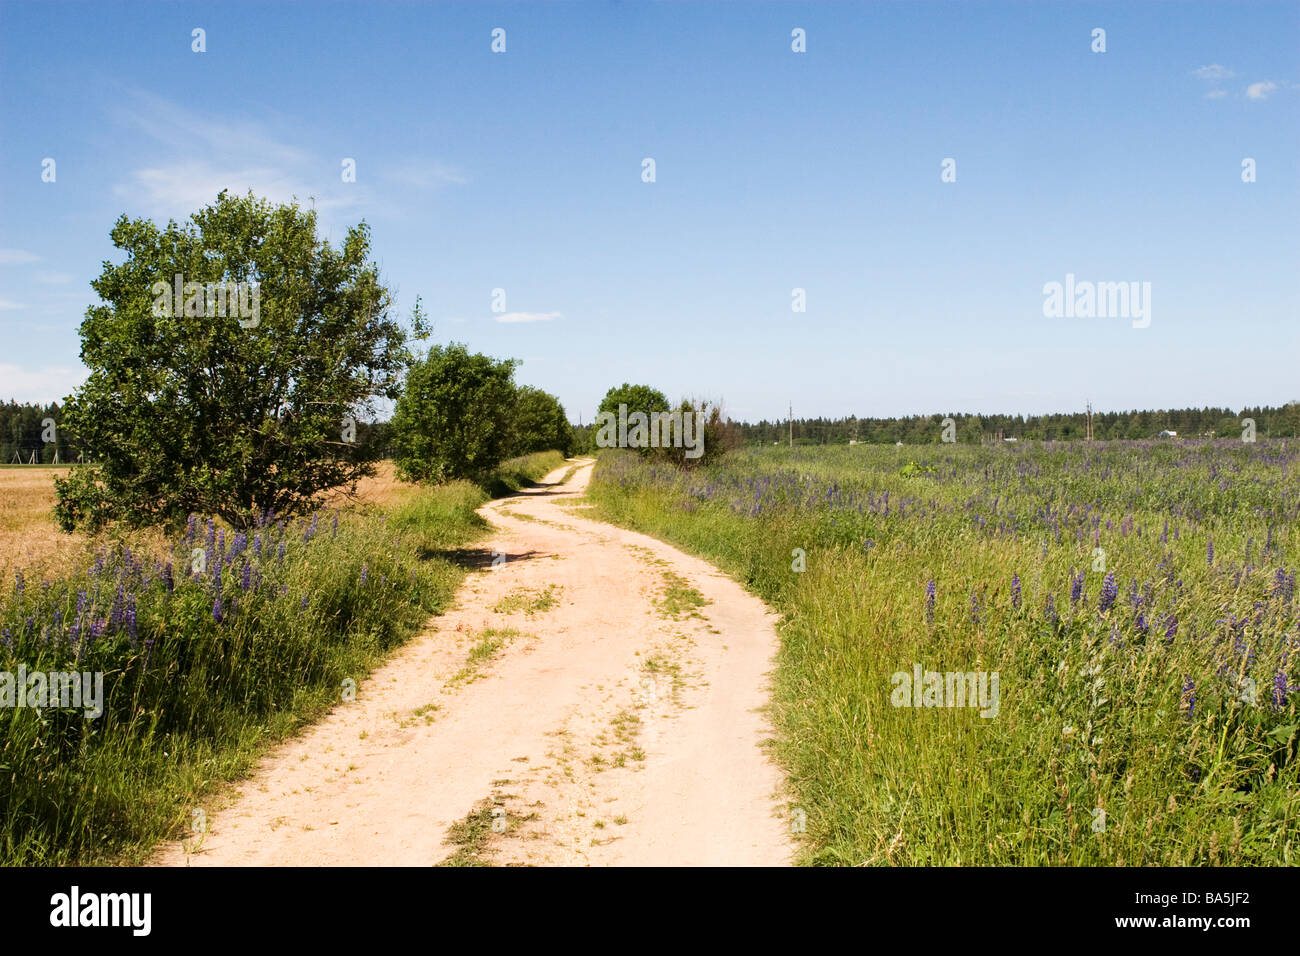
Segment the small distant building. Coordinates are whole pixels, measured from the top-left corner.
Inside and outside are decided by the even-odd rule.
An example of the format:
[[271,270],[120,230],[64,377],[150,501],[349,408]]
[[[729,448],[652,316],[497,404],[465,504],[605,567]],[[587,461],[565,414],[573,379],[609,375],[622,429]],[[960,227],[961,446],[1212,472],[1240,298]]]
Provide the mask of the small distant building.
[[858,443],[856,439],[850,439],[849,441],[849,445],[855,445]]
[[1005,442],[1016,442],[1019,440],[1013,436],[1011,437],[1004,437],[1003,440]]
[[1176,431],[1172,430],[1163,430],[1159,433],[1159,437],[1164,438],[1174,438],[1178,437]]

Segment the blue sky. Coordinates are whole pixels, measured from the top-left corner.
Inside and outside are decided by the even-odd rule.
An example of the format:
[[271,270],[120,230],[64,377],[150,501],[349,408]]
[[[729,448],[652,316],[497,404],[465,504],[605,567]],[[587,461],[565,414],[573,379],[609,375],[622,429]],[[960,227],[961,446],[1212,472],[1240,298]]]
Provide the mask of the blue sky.
[[[314,198],[322,229],[335,240],[361,218],[372,226],[374,254],[404,316],[418,294],[441,339],[524,360],[516,378],[552,392],[587,422],[607,387],[628,380],[722,402],[739,419],[781,418],[791,400],[797,415],[889,415],[952,410],[1031,413],[1070,409],[1277,404],[1300,396],[1300,4],[915,3],[797,4],[62,3],[4,0],[0,23],[0,398],[61,398],[82,378],[77,329],[103,259],[120,260],[107,235],[118,215],[183,219],[226,187],[279,200]],[[1136,329],[1126,318],[1045,318],[1043,286],[1070,273],[1080,280],[1151,282],[1151,325]],[[341,182],[342,158],[356,159],[357,182]],[[807,53],[791,51],[792,29],[806,30]],[[956,160],[957,182],[940,182],[941,162]],[[792,312],[792,289],[806,289],[807,312]],[[495,27],[506,29],[506,53],[490,51]],[[506,314],[492,312],[492,289],[506,290]],[[191,51],[193,28],[206,30],[206,53]],[[56,160],[56,182],[40,181],[44,158]],[[1245,157],[1255,159],[1257,182],[1241,182]],[[656,182],[642,182],[643,158],[655,159]],[[1106,53],[1091,51],[1096,27],[1106,29]]]

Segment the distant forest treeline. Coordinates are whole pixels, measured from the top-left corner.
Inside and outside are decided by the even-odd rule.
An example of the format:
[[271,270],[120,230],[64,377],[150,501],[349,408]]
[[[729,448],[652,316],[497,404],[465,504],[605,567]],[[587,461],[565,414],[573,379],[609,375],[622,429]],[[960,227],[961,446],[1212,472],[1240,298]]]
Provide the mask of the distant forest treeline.
[[[1007,438],[1022,440],[1083,440],[1086,436],[1087,415],[1083,412],[1037,416],[941,414],[895,418],[794,419],[793,426],[794,444],[883,443],[927,444],[940,442],[944,417],[954,419],[957,441],[970,443]],[[1300,437],[1300,402],[1292,402],[1282,407],[1260,407],[1241,409],[1214,408],[1092,413],[1093,435],[1095,440],[1156,438],[1165,430],[1177,432],[1179,438],[1209,437],[1242,437],[1244,419],[1253,419],[1257,437]],[[740,425],[746,444],[787,443],[790,439],[790,424],[786,421],[764,422]]]
[[[73,450],[58,427],[61,420],[61,407],[57,402],[46,405],[24,404],[9,401],[0,405],[0,464],[12,464],[18,458],[23,463],[29,463],[34,452],[36,463],[54,462],[56,453],[60,462],[75,460],[78,452]],[[48,418],[55,424],[51,435],[45,422]],[[54,438],[53,442],[45,440],[47,434]]]
[[[795,444],[895,443],[924,444],[940,442],[944,417],[955,420],[957,440],[968,444],[1013,437],[1018,440],[1083,440],[1086,432],[1086,414],[1078,413],[1035,416],[938,414],[897,418],[795,419],[792,426]],[[1300,437],[1300,401],[1277,408],[1265,406],[1238,410],[1214,408],[1093,413],[1093,431],[1095,440],[1155,438],[1164,430],[1176,431],[1179,437],[1242,437],[1244,419],[1254,419],[1257,437]],[[0,464],[30,461],[34,452],[37,462],[63,462],[75,461],[81,450],[70,444],[61,429],[61,407],[57,402],[44,405],[10,402],[0,404]],[[737,424],[747,444],[787,443],[791,435],[788,421],[764,422]],[[386,441],[386,422],[375,425],[357,423],[359,441]],[[46,418],[54,421],[53,442],[46,441]]]

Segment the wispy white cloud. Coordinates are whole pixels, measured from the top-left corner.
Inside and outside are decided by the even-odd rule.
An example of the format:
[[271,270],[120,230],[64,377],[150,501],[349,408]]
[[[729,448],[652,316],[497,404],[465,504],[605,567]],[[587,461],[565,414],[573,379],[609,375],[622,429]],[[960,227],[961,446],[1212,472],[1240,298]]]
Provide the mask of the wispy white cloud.
[[1236,75],[1234,71],[1219,64],[1209,64],[1211,65],[1202,66],[1193,71],[1198,78],[1208,81],[1217,81],[1233,77]]
[[417,190],[424,191],[469,182],[461,170],[434,160],[407,160],[380,165],[358,162],[356,182],[344,183],[341,174],[343,156],[325,156],[287,141],[294,136],[291,119],[268,122],[193,112],[161,97],[138,90],[124,93],[113,115],[122,126],[151,143],[148,152],[160,158],[131,172],[113,188],[116,196],[153,218],[183,220],[212,202],[224,188],[241,195],[250,191],[276,204],[296,200],[315,209],[322,231],[328,236],[341,233],[363,207],[366,215],[405,215],[410,207],[403,199],[389,199],[375,184],[386,183],[389,192]]
[[34,278],[38,283],[50,285],[62,285],[71,284],[74,280],[74,276],[69,273],[42,270],[34,273]]
[[1246,88],[1246,98],[1253,100],[1263,100],[1267,98],[1269,94],[1278,89],[1277,84],[1271,81],[1264,81],[1251,84]]
[[26,250],[9,248],[0,249],[0,265],[13,265],[34,263],[41,260],[41,257]]
[[46,403],[52,401],[61,401],[72,392],[85,380],[87,373],[84,368],[46,367],[35,369],[6,363],[0,365],[0,379],[4,384],[4,393],[0,398],[22,402]]
[[1205,94],[1205,98],[1212,99],[1221,99],[1227,96],[1227,91],[1220,89],[1216,89],[1210,91]]
[[274,203],[285,203],[295,198],[304,203],[314,197],[317,212],[326,212],[353,204],[353,200],[342,198],[323,199],[312,196],[312,189],[303,182],[284,172],[271,167],[222,166],[207,160],[179,162],[139,169],[133,172],[130,182],[118,184],[114,191],[120,198],[134,198],[145,206],[150,215],[183,219],[215,201],[222,189],[241,195],[251,190],[258,196]]
[[114,186],[115,195],[128,202],[135,201],[149,217],[185,219],[204,206],[211,204],[224,188],[241,195],[251,190],[258,196],[280,204],[295,198],[305,205],[311,201],[320,216],[361,203],[365,189],[341,182],[338,160],[323,160],[305,149],[287,143],[259,122],[195,113],[161,97],[138,90],[124,94],[113,115],[120,124],[151,143],[147,152],[161,159],[131,172],[126,180]]
[[15,310],[25,309],[23,304],[4,299],[0,299],[0,311]]
[[526,323],[552,320],[561,316],[560,312],[537,313],[531,312],[512,312],[510,313],[498,314],[493,316],[494,320],[501,323]]

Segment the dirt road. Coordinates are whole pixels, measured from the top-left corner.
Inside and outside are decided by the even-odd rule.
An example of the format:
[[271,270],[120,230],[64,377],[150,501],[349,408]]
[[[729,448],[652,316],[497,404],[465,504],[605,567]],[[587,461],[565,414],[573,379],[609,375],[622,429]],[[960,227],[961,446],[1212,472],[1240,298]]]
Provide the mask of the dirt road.
[[777,641],[773,616],[759,600],[706,563],[645,536],[589,520],[573,504],[591,475],[588,461],[561,485],[570,464],[525,493],[488,503],[481,511],[499,531],[480,544],[483,568],[467,578],[453,607],[359,686],[356,697],[268,756],[225,806],[206,807],[207,832],[162,850],[157,862],[173,865],[429,865],[445,861],[585,865],[776,865],[788,863],[792,853],[780,774],[761,747],[769,732],[761,710]]

